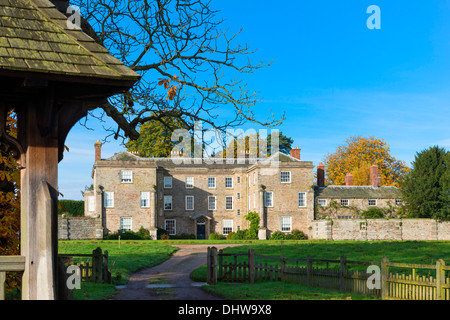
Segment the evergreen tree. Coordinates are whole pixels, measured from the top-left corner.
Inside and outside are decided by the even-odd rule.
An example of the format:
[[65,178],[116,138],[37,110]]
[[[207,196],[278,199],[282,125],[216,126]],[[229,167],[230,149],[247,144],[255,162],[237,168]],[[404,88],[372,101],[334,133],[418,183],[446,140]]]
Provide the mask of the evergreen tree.
[[449,153],[445,149],[435,146],[424,150],[416,154],[411,172],[407,175],[402,185],[403,200],[405,201],[409,217],[442,219],[446,220],[450,219],[450,215],[448,213],[449,199],[448,195],[449,191],[449,184],[448,161]]

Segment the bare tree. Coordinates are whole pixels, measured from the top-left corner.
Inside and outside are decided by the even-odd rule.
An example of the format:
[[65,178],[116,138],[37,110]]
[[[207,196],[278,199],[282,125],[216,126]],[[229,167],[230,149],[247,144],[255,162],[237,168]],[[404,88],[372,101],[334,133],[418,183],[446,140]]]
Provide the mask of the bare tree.
[[[277,119],[273,115],[262,121],[255,118],[252,108],[259,99],[255,92],[250,92],[247,88],[247,84],[237,78],[240,74],[252,72],[269,64],[262,62],[253,66],[248,57],[253,53],[248,47],[235,44],[236,39],[242,30],[229,36],[228,30],[221,30],[224,21],[218,17],[218,11],[212,9],[210,1],[196,0],[75,0],[70,3],[79,6],[81,10],[83,30],[106,48],[127,66],[143,76],[134,88],[125,94],[113,97],[107,104],[101,106],[102,114],[110,117],[118,124],[117,128],[110,129],[115,138],[121,137],[136,140],[139,135],[139,125],[150,120],[158,120],[164,124],[164,117],[174,117],[181,120],[186,129],[193,129],[195,121],[201,121],[215,129],[223,131],[227,128],[240,125],[248,120],[268,127],[279,125],[285,118]],[[228,120],[220,119],[220,110],[225,107],[234,110],[234,116]]]

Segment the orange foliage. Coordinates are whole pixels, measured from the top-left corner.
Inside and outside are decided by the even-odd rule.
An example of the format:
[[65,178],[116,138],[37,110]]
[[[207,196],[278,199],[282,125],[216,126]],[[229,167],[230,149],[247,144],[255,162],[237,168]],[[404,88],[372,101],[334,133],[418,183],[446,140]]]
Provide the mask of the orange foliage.
[[[20,255],[20,238],[19,234],[20,228],[20,173],[17,162],[10,154],[6,154],[2,152],[0,159],[0,184],[1,188],[0,195],[0,255]],[[7,292],[15,288],[20,287],[20,275],[16,273],[10,272],[7,273],[6,290]],[[14,115],[11,111],[8,115],[6,124],[8,133],[13,137],[17,137],[17,123]]]
[[336,148],[336,153],[327,154],[324,160],[326,166],[327,180],[327,184],[344,185],[344,178],[347,173],[352,173],[354,177],[354,185],[370,185],[369,174],[369,169],[372,164],[378,165],[378,171],[381,177],[381,183],[385,186],[394,186],[399,187],[401,181],[409,170],[404,161],[398,160],[390,154],[390,147],[383,139],[379,139],[372,137],[352,137],[347,139],[345,144]]
[[166,97],[166,99],[173,100],[176,94],[178,89],[176,85],[170,85],[170,81],[172,80],[176,81],[177,77],[176,75],[171,79],[160,79],[160,82],[159,80],[158,85],[164,85],[164,89],[168,89],[168,97]]

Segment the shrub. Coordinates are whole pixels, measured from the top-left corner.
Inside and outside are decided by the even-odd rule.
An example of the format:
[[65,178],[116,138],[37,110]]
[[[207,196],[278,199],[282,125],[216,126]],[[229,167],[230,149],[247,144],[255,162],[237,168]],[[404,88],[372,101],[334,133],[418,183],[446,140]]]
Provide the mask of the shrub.
[[285,233],[284,233],[280,231],[277,231],[273,232],[270,238],[270,240],[285,240],[286,238],[286,237]]
[[250,225],[248,230],[247,233],[246,239],[250,240],[257,239],[258,239],[258,234],[260,219],[259,214],[256,212],[250,212],[245,216],[245,220],[250,221]]
[[226,236],[226,240],[232,240],[235,235],[235,232],[231,232]]
[[224,240],[225,238],[224,236],[218,233],[211,233],[209,236],[209,240]]
[[117,240],[120,235],[120,240],[148,240],[144,236],[136,232],[131,231],[127,231],[123,232],[121,231],[119,231],[115,233],[111,233],[105,236],[105,240]]
[[306,240],[307,238],[307,236],[301,231],[296,229],[294,230],[293,230],[291,234],[292,234],[294,240]]
[[303,240],[307,239],[306,235],[301,231],[296,229],[289,233],[285,233],[281,231],[276,231],[273,233],[272,234],[270,238],[272,240]]
[[361,213],[362,217],[366,219],[371,219],[384,218],[384,211],[379,208],[371,208]]
[[[249,230],[239,230],[235,232],[230,233],[233,234],[230,237],[231,240],[246,240],[247,238],[247,231]],[[228,237],[227,238],[228,240]]]
[[163,235],[167,235],[168,237],[168,232],[164,229],[158,227],[157,230],[157,239],[161,239],[166,240],[168,239],[163,239],[162,237]]
[[84,216],[84,201],[68,200],[59,200],[58,211],[58,215],[64,214],[67,216],[71,217],[80,216]]

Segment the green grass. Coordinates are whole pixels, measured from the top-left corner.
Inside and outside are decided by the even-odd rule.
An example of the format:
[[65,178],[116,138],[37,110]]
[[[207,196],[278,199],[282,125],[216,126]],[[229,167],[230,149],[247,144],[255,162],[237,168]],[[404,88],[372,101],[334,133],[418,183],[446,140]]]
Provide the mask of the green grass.
[[[256,254],[274,257],[279,257],[283,254],[287,259],[306,258],[309,254],[315,259],[322,259],[339,260],[343,254],[349,260],[376,262],[381,260],[385,255],[391,262],[404,263],[425,264],[434,265],[438,259],[443,259],[446,265],[450,265],[450,241],[373,241],[369,242],[351,241],[283,241],[283,245],[279,242],[263,244],[258,243],[224,249],[224,253],[247,253],[249,249],[254,249]],[[307,295],[308,292],[317,293],[315,289],[283,283],[279,283],[276,290],[271,294],[270,286],[266,287],[265,283],[259,283],[255,285],[245,284],[225,284],[221,283],[217,286],[206,286],[202,288],[224,295],[228,299],[243,299],[242,294],[246,294],[248,299],[257,299],[261,296],[265,299],[275,300],[280,299],[285,299],[285,295],[279,293],[285,288],[288,292],[294,287],[298,286],[300,291],[305,291],[305,297],[298,293],[301,299],[319,297],[314,295]],[[190,277],[195,281],[206,281],[206,264],[193,271]],[[257,261],[274,265],[277,261],[257,257]],[[246,261],[247,257],[238,257],[238,262]],[[400,272],[399,268],[390,268],[395,272]],[[363,266],[349,265],[350,269]],[[340,299],[345,297],[340,294],[334,297]],[[257,293],[258,288],[265,293]],[[231,258],[224,257],[224,262]],[[279,282],[273,282],[272,286]],[[434,272],[429,270],[423,272]],[[352,299],[358,298],[355,295]]]
[[278,282],[256,282],[254,285],[240,284],[220,283],[214,286],[207,286],[201,287],[205,290],[230,300],[372,300],[376,298],[355,294],[328,290],[303,286],[297,284]]
[[109,269],[111,272],[112,284],[97,284],[85,282],[81,282],[81,290],[74,290],[74,299],[80,299],[84,300],[89,299],[97,300],[109,298],[115,293],[115,285],[122,285],[127,283],[131,274],[144,268],[152,267],[161,263],[168,259],[178,249],[168,244],[163,244],[158,241],[121,241],[120,248],[118,246],[118,241],[107,241],[82,240],[78,241],[59,241],[58,246],[58,252],[61,254],[82,254],[91,253],[95,248],[100,247],[103,251],[108,250],[109,258]]

